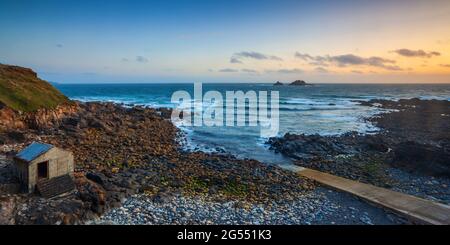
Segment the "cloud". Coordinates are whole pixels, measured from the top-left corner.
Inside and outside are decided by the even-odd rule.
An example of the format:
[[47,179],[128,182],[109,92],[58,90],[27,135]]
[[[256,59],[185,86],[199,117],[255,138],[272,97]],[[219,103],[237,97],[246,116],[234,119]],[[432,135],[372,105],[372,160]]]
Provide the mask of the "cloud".
[[326,69],[322,67],[316,67],[314,70],[319,73],[329,73],[329,70]]
[[425,50],[418,50],[402,49],[398,49],[398,50],[391,51],[405,57],[415,57],[426,58],[430,58],[434,56],[438,56],[442,55],[438,52],[434,51],[428,52],[423,51]]
[[315,58],[312,56],[308,54],[304,54],[297,52],[294,55],[295,57],[306,61],[310,60],[314,60]]
[[56,44],[55,46],[58,48],[62,48],[64,46],[61,44]]
[[373,56],[368,58],[359,56],[353,54],[349,54],[333,56],[328,55],[320,56],[313,56],[308,54],[304,54],[297,52],[293,55],[297,58],[310,62],[311,65],[325,66],[334,65],[339,67],[356,66],[370,66],[382,68],[388,70],[396,70],[394,71],[402,70],[401,68],[395,65],[396,61],[394,60],[387,59],[380,57]]
[[293,55],[297,58],[310,62],[311,65],[319,65],[323,66],[327,65],[326,62],[329,61],[330,56],[313,56],[308,54],[304,54],[297,52]]
[[441,68],[442,67],[450,68],[450,64],[440,64]]
[[136,56],[136,61],[140,63],[147,63],[148,61],[148,59],[146,57],[142,56]]
[[133,62],[142,63],[146,63],[150,60],[149,59],[143,56],[139,56],[141,55],[137,56],[133,59],[134,58],[127,58],[125,57],[121,59],[121,62]]
[[267,55],[257,52],[250,51],[252,52],[245,51],[244,51],[237,53],[233,54],[231,58],[230,59],[230,63],[243,63],[242,60],[243,59],[250,59],[263,60],[267,60],[282,61],[283,59],[277,56],[271,55]]
[[238,70],[236,69],[227,68],[219,70],[219,72],[225,72],[229,73],[234,72],[238,72]]
[[350,72],[357,74],[363,74],[363,72],[358,70],[353,70]]
[[327,67],[330,65],[325,63],[325,62],[309,62],[309,65],[314,66],[320,66]]
[[283,59],[277,56],[269,56],[269,59],[272,60],[279,61],[283,61]]
[[244,51],[239,53],[233,54],[237,57],[242,57],[255,59],[260,60],[268,59],[269,58],[265,55],[261,53],[255,52],[248,52]]
[[378,57],[373,57],[365,58],[351,54],[347,54],[345,55],[334,56],[330,58],[332,61],[337,63],[339,66],[356,65],[368,65],[373,66],[382,67],[387,63],[393,64],[395,61]]
[[242,63],[238,58],[232,57],[230,59],[230,63],[237,63],[242,64]]
[[252,73],[258,73],[258,71],[251,69],[241,69],[241,72]]
[[270,70],[267,72],[275,72],[283,74],[299,74],[304,72],[303,70],[296,68],[292,69],[281,69],[274,71]]

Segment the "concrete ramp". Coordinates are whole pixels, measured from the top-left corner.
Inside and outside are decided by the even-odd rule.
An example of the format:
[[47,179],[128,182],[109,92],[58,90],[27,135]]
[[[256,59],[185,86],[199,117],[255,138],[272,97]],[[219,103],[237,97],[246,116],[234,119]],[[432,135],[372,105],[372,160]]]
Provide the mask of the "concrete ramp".
[[338,190],[350,193],[375,204],[389,209],[404,216],[417,223],[440,225],[450,225],[450,206],[398,192],[351,180],[314,170],[305,168],[301,168],[297,170],[300,175],[316,181],[322,184]]

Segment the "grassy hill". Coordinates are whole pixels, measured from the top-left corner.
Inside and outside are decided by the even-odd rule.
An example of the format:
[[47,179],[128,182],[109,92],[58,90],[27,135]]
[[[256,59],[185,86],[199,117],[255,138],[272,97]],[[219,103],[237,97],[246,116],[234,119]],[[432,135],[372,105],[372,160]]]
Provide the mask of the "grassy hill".
[[0,64],[0,102],[15,110],[27,112],[34,111],[41,108],[54,108],[60,104],[69,102],[69,99],[49,83],[38,78],[36,73],[32,69],[15,66]]

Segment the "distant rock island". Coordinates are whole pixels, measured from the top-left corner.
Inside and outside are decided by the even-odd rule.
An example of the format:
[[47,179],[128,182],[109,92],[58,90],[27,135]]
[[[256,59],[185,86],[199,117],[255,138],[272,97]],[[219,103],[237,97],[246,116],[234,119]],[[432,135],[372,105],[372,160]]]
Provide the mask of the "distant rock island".
[[300,86],[303,86],[308,85],[305,81],[301,80],[297,80],[293,82],[288,85]]
[[[289,85],[298,86],[302,86],[311,85],[302,80],[297,80],[295,81],[290,83]],[[272,85],[276,86],[280,86],[285,85],[279,81],[278,81]]]

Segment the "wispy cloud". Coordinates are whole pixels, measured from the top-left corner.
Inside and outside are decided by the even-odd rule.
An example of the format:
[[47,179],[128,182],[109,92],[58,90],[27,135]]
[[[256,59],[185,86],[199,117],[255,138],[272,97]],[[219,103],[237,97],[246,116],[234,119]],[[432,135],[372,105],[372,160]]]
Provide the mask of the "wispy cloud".
[[442,67],[450,68],[450,64],[440,64],[441,68]]
[[56,44],[55,46],[58,48],[63,48],[63,45],[61,44]]
[[388,70],[393,70],[395,71],[402,70],[401,68],[395,65],[396,61],[394,60],[374,56],[370,57],[363,57],[352,54],[339,55],[335,56],[326,55],[322,56],[314,56],[307,54],[296,52],[295,57],[308,62],[312,65],[326,66],[333,65],[340,67],[355,66],[370,66],[382,68]]
[[297,52],[294,55],[295,57],[306,61],[311,60],[315,60],[319,58],[321,56],[318,56],[314,57],[310,55],[305,53],[306,54]]
[[258,71],[251,69],[241,69],[241,72],[250,73],[258,73]]
[[257,52],[250,51],[244,51],[237,53],[233,54],[231,58],[230,59],[230,63],[243,63],[242,60],[243,59],[250,59],[263,60],[267,60],[282,61],[283,59],[277,56],[272,55],[268,55]]
[[121,62],[128,62],[132,61],[140,63],[147,63],[149,61],[148,58],[147,58],[144,56],[138,55],[140,56],[137,56],[133,59],[125,58],[125,57],[121,59]]
[[136,61],[140,63],[147,63],[148,61],[148,59],[146,57],[142,56],[136,56]]
[[392,51],[393,52],[405,57],[413,57],[426,58],[430,58],[434,56],[438,56],[442,55],[438,52],[434,51],[427,52],[423,50],[413,50],[402,48],[404,49],[400,49]]
[[283,59],[277,56],[269,56],[269,59],[272,60],[279,61],[283,61]]
[[274,72],[282,74],[299,74],[304,73],[304,71],[300,69],[296,68],[292,68],[294,69],[287,69],[271,70],[267,70],[268,73],[270,73]]
[[231,57],[230,59],[230,63],[235,63],[242,64],[242,63],[239,59],[235,57]]
[[329,73],[329,70],[326,69],[322,67],[316,67],[314,70],[319,73]]
[[233,54],[237,57],[241,57],[250,58],[261,60],[267,59],[269,58],[265,55],[261,53],[255,52],[250,52],[244,51],[239,53]]
[[223,72],[227,73],[238,72],[238,71],[239,70],[230,68],[226,68],[224,69],[220,69],[219,72]]

